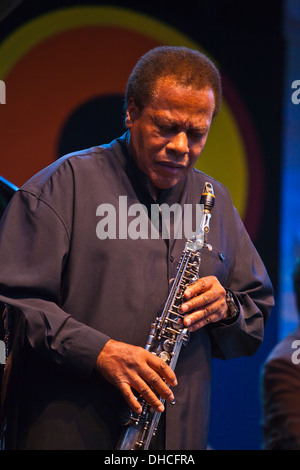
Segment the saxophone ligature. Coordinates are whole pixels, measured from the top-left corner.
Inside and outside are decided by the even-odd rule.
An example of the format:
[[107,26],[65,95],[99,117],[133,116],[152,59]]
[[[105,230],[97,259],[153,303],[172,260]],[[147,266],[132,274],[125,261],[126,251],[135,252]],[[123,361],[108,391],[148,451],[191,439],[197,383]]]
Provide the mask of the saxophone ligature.
[[[151,326],[149,335],[145,349],[163,359],[170,367],[174,371],[182,345],[187,345],[189,338],[189,333],[183,322],[184,314],[181,313],[181,306],[185,289],[199,278],[199,272],[201,257],[201,251],[204,245],[211,250],[211,246],[207,244],[207,238],[210,228],[211,211],[214,205],[215,198],[212,184],[206,181],[203,191],[200,202],[203,206],[203,213],[199,229],[197,235],[186,241],[184,249],[177,267],[177,273],[172,285],[162,313]],[[138,399],[142,407],[142,412],[138,414],[131,411],[124,425],[116,450],[145,450],[149,449],[150,443],[156,432],[161,413],[156,411],[141,397]],[[164,404],[164,399],[159,397],[160,401]]]

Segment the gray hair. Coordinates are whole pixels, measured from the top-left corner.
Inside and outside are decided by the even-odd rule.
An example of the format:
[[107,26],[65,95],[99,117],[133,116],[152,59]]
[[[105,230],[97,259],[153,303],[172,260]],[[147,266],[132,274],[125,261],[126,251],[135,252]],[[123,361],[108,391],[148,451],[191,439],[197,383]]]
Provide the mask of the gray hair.
[[126,110],[129,98],[133,98],[135,104],[141,111],[154,95],[157,83],[161,78],[170,77],[174,78],[175,83],[198,90],[209,87],[213,90],[215,102],[214,117],[218,113],[221,105],[222,95],[221,78],[218,70],[211,60],[201,52],[186,47],[162,46],[150,50],[139,59],[129,77],[125,93],[125,108]]

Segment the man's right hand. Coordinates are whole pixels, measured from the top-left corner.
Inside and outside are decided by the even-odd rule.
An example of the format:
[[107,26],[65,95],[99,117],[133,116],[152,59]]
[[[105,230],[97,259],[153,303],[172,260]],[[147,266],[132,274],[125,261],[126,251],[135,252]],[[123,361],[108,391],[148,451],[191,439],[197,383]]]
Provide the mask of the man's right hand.
[[170,402],[174,400],[173,394],[168,385],[173,386],[177,385],[177,380],[175,374],[169,366],[159,357],[142,348],[110,339],[106,344],[99,355],[96,362],[95,369],[102,374],[102,376],[120,390],[124,397],[127,403],[134,412],[139,413],[143,410],[140,405],[133,392],[132,388],[140,395],[158,412],[162,412],[165,408],[157,396],[158,395]]

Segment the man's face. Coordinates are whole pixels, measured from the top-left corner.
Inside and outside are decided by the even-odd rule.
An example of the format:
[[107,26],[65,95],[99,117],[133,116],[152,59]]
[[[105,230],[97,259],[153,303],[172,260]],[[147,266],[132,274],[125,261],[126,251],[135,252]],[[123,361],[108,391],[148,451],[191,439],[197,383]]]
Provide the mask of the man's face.
[[138,166],[149,178],[154,190],[170,188],[179,182],[194,166],[206,142],[212,119],[215,104],[213,92],[209,87],[198,91],[178,85],[172,80],[165,79],[158,82],[155,95],[140,112],[133,100],[129,100],[127,109],[126,124],[130,132],[130,151]]

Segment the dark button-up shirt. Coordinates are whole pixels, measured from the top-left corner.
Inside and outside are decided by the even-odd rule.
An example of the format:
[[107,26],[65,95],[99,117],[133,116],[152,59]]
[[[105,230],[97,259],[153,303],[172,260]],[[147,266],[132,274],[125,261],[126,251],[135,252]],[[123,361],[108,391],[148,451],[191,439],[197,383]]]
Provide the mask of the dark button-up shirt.
[[[148,178],[139,171],[126,150],[126,135],[109,144],[68,155],[58,160],[29,180],[15,195],[1,223],[0,240],[0,300],[14,307],[22,315],[24,327],[23,345],[21,350],[22,362],[10,398],[17,413],[13,425],[13,447],[22,448],[113,449],[120,434],[119,411],[123,403],[118,391],[94,372],[94,364],[101,350],[109,338],[145,347],[151,325],[163,307],[186,240],[182,237],[167,239],[161,237],[135,238],[124,235],[124,205],[120,205],[120,195],[129,207],[139,202],[149,210],[152,204],[179,203],[184,210],[184,204],[199,204],[205,181],[213,183],[216,200],[212,214],[208,241],[214,248],[210,251],[203,247],[201,257],[200,276],[215,275],[223,286],[231,290],[239,304],[240,312],[238,320],[231,324],[212,324],[193,333],[187,346],[182,349],[176,369],[178,385],[174,390],[177,405],[166,408],[166,449],[199,449],[206,448],[210,405],[210,361],[212,356],[225,359],[254,353],[262,340],[265,321],[273,304],[272,288],[264,266],[248,236],[226,188],[215,180],[194,169],[172,190],[162,191],[159,202],[153,200],[148,189]],[[115,208],[115,238],[103,236],[104,207]],[[149,234],[152,220],[148,216]],[[128,215],[128,226],[134,219]]]

